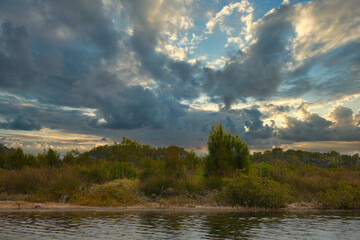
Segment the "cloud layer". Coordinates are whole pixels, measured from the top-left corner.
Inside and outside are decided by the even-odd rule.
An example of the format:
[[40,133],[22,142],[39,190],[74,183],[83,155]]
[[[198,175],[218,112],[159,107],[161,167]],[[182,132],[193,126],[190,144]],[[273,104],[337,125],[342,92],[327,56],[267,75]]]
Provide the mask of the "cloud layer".
[[360,21],[355,10],[358,4],[356,0],[310,1],[293,4],[286,2],[269,10],[259,18],[255,18],[257,11],[263,11],[247,0],[211,4],[201,0],[174,1],[148,0],[131,1],[127,0],[61,1],[27,0],[0,1],[0,132],[10,134],[23,131],[34,134],[49,129],[63,133],[72,132],[117,141],[124,133],[151,144],[177,144],[189,147],[193,145],[200,149],[205,148],[207,131],[214,122],[221,120],[230,132],[237,132],[251,145],[257,148],[264,148],[278,145],[320,141],[360,142],[359,122],[360,74]]

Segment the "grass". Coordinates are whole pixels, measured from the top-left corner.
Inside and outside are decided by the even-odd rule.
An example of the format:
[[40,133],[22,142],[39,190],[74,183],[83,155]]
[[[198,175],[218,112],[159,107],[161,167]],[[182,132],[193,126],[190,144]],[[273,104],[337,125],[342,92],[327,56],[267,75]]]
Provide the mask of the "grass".
[[71,203],[88,206],[100,206],[107,207],[114,206],[129,206],[138,204],[142,203],[139,197],[138,186],[138,180],[118,179],[101,185],[97,184],[90,187],[74,194],[70,200]]

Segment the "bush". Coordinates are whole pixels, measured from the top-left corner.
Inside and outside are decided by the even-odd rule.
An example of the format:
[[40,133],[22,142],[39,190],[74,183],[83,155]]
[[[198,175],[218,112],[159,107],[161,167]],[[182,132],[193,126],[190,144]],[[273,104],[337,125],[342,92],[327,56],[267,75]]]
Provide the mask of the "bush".
[[149,159],[145,159],[141,161],[140,168],[141,172],[140,173],[139,179],[140,181],[139,186],[141,191],[148,195],[154,195],[152,194],[158,195],[162,194],[163,191],[172,186],[172,184],[167,178],[165,174],[165,162]]
[[323,206],[328,208],[345,209],[359,209],[360,207],[360,187],[355,187],[348,184],[339,184],[337,187],[320,192],[317,195],[319,202],[323,204]]
[[165,161],[154,160],[150,159],[143,159],[140,164],[139,185],[141,191],[150,196],[156,195],[157,196],[175,195],[191,193],[198,193],[202,191],[201,185],[203,176],[201,169],[194,170],[195,167],[189,164],[189,169],[186,165],[186,162],[180,158],[175,148],[170,146],[166,153]]
[[62,167],[64,168],[55,169],[52,174],[52,175],[48,180],[48,182],[43,184],[40,190],[37,192],[48,197],[48,200],[55,201],[60,201],[64,202],[68,201],[71,196],[80,189],[80,187],[84,186],[88,184],[80,174],[75,170],[71,167]]
[[140,200],[137,196],[137,181],[133,180],[123,179],[119,179],[112,182],[109,182],[103,185],[96,185],[82,192],[77,192],[70,200],[72,203],[89,206],[127,206],[141,203]]
[[85,180],[80,176],[78,172],[71,167],[63,167],[61,168],[48,168],[30,169],[4,171],[1,177],[1,185],[8,194],[31,194],[36,195],[36,199],[50,200],[59,201],[57,200],[65,201],[76,191],[82,186],[87,184]]
[[41,188],[43,184],[47,184],[51,174],[49,170],[41,168],[42,169],[30,169],[16,170],[4,171],[1,177],[1,184],[8,194],[24,194],[31,193],[35,192]]
[[231,205],[254,206],[258,207],[273,208],[285,207],[287,203],[292,200],[290,193],[288,184],[281,184],[270,179],[258,177],[256,172],[247,175],[242,172],[237,171],[234,176],[235,177],[225,179],[223,188],[219,194],[218,199],[219,202]]

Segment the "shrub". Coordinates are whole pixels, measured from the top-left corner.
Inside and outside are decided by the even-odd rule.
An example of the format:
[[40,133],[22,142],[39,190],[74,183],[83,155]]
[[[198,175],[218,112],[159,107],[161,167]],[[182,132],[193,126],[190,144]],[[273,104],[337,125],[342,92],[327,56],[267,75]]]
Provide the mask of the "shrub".
[[65,201],[76,191],[82,186],[87,184],[85,180],[80,176],[78,172],[71,167],[64,167],[60,168],[38,168],[18,170],[4,171],[1,177],[1,185],[8,194],[34,194],[38,196],[35,198],[46,200],[52,200],[56,201],[60,200]]
[[16,170],[4,171],[1,177],[1,183],[7,193],[12,194],[24,194],[31,193],[35,192],[40,189],[43,184],[47,184],[51,174],[48,169],[30,169]]
[[256,173],[252,173],[247,176],[244,172],[237,171],[234,176],[235,177],[225,179],[223,188],[219,194],[218,199],[219,202],[227,204],[234,206],[236,205],[249,206],[264,207],[269,208],[277,208],[286,206],[286,204],[292,200],[290,193],[288,184],[281,184],[270,179],[258,177]]
[[85,178],[87,182],[92,183],[98,183],[100,184],[113,179],[109,179],[111,178],[104,169],[103,164],[100,162],[94,162],[84,165],[76,165],[76,169],[79,173],[79,174]]
[[82,192],[78,192],[69,200],[73,203],[82,205],[93,206],[124,206],[133,205],[141,202],[137,196],[137,181],[124,179],[112,181],[102,185],[96,185]]
[[141,191],[148,195],[152,195],[153,194],[158,195],[162,194],[162,192],[173,185],[167,178],[165,172],[165,162],[149,159],[145,159],[141,161],[140,168],[141,172],[140,173],[139,179],[140,181],[139,186]]
[[328,190],[317,193],[317,195],[319,202],[323,204],[323,206],[328,208],[345,209],[359,209],[360,207],[360,187],[355,187],[351,185],[347,184],[339,184],[334,188],[328,189]]
[[83,177],[75,170],[71,167],[65,167],[54,170],[51,177],[49,178],[47,183],[43,183],[41,189],[39,189],[38,193],[48,196],[48,200],[56,201],[60,201],[64,202],[69,200],[69,199],[74,193],[78,191],[80,187],[87,185],[87,183]]

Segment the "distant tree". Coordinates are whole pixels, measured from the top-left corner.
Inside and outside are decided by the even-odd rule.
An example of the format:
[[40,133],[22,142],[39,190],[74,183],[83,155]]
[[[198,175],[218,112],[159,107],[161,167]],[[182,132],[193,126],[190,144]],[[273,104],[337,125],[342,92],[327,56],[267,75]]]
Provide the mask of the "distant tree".
[[25,154],[26,164],[27,166],[32,167],[37,167],[36,157],[32,154]]
[[71,149],[73,150],[66,152],[66,153],[63,159],[63,162],[67,164],[74,164],[76,161],[76,155],[77,157],[80,153],[77,149],[75,150]]
[[21,148],[17,148],[13,154],[11,155],[10,160],[7,165],[7,168],[10,169],[20,169],[26,165],[26,158],[24,153],[22,149]]
[[166,174],[177,178],[183,177],[184,173],[184,162],[181,158],[180,160],[179,151],[180,148],[176,146],[170,146],[166,148],[165,162],[165,166]]
[[37,160],[38,166],[43,167],[50,165],[48,163],[48,161],[45,155],[46,155],[45,148],[42,153],[40,152],[37,154],[36,159]]
[[54,167],[59,166],[61,162],[60,157],[60,153],[59,153],[56,151],[50,148],[49,148],[46,153],[45,156],[49,165],[49,166]]
[[208,143],[208,149],[209,153],[206,159],[206,175],[220,175],[224,176],[232,174],[236,169],[243,169],[248,170],[250,162],[250,156],[247,144],[239,138],[238,133],[234,136],[229,132],[225,133],[222,126],[221,122],[217,125],[213,124],[211,129],[209,133]]

